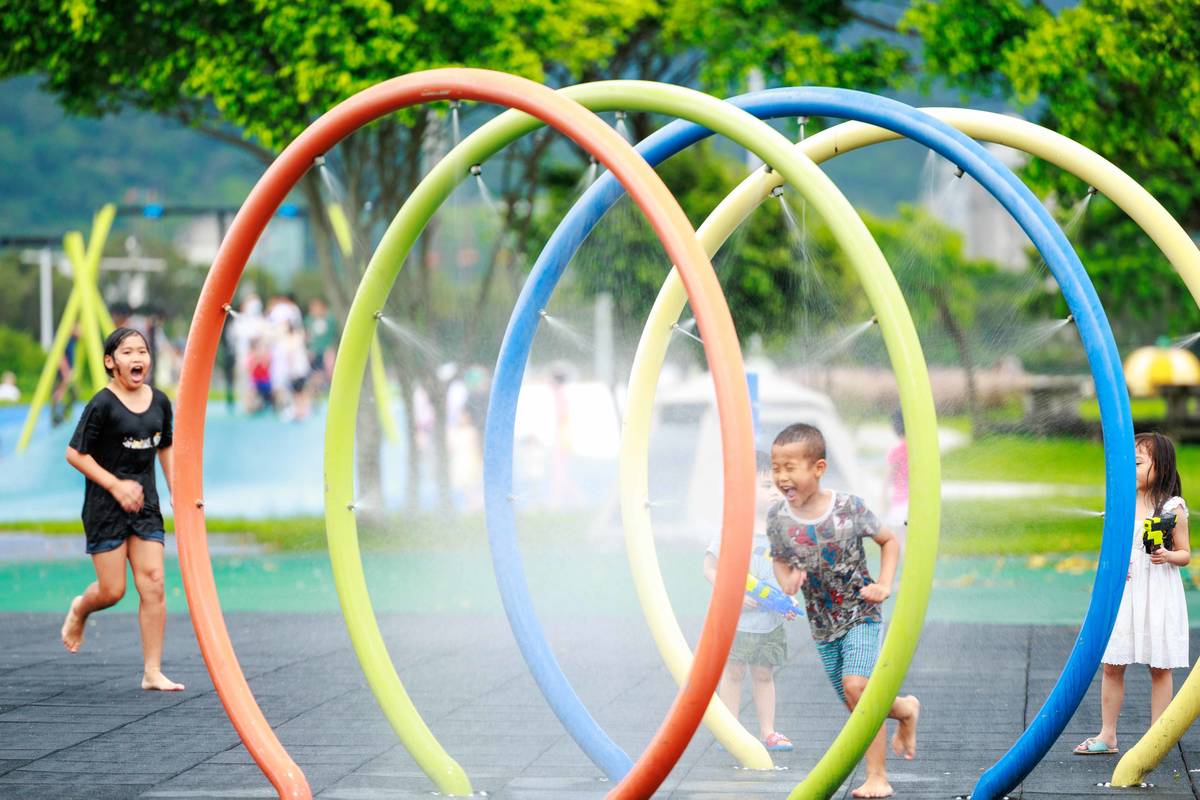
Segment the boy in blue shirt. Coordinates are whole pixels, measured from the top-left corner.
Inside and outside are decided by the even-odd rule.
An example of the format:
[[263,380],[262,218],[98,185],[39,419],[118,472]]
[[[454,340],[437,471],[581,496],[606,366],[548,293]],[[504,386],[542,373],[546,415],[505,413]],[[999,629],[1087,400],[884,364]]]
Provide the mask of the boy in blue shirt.
[[[827,467],[825,439],[817,427],[796,423],[778,433],[771,450],[772,478],[783,499],[768,512],[767,530],[776,577],[782,590],[791,594],[802,588],[811,631],[824,667],[838,695],[850,710],[854,709],[865,688],[879,654],[882,623],[881,604],[889,595],[899,556],[899,544],[895,536],[857,496],[822,489],[819,482]],[[886,772],[886,724],[867,748],[867,780],[851,794],[857,798],[883,798],[894,794]],[[920,703],[914,695],[896,698],[888,715],[899,723],[891,744],[896,754],[914,758]],[[869,575],[862,539],[870,537],[882,548],[879,581]]]
[[[719,685],[718,696],[736,718],[740,712],[742,686],[748,667],[752,678],[752,696],[759,723],[760,737],[769,751],[790,751],[795,748],[787,737],[775,730],[775,693],[774,670],[787,662],[787,638],[783,623],[796,615],[784,615],[760,606],[748,595],[744,599],[735,639]],[[756,512],[750,572],[755,578],[777,588],[768,540],[763,525],[767,509],[780,498],[772,482],[770,458],[766,453],[757,452]],[[718,538],[709,545],[704,561],[704,574],[711,584],[715,581],[720,542]]]

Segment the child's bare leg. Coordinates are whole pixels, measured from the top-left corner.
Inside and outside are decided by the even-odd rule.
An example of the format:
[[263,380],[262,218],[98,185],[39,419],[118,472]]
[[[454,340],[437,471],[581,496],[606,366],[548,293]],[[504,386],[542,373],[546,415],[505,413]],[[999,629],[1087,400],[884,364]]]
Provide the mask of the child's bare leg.
[[166,617],[165,604],[163,559],[163,545],[133,536],[129,540],[129,559],[133,569],[134,581],[140,597],[138,618],[141,635],[144,661],[143,690],[181,691],[185,687],[168,679],[161,672],[161,659]]
[[718,690],[719,697],[736,719],[740,715],[741,695],[741,689],[747,666],[742,662],[730,660],[723,671]]
[[1103,664],[1101,696],[1102,728],[1097,738],[1114,748],[1117,744],[1117,723],[1124,698],[1124,687],[1125,665]]
[[1162,669],[1151,667],[1149,669],[1151,681],[1151,724],[1157,721],[1172,699],[1173,689],[1173,677],[1170,669]]
[[774,679],[773,675],[774,669],[768,665],[756,665],[751,665],[752,687],[752,694],[760,729],[760,739],[765,739],[775,731],[775,703],[776,699]]
[[[891,797],[894,793],[887,776],[886,763],[886,726],[882,726],[872,741],[866,753],[866,779],[862,785],[852,791],[851,796],[855,798],[882,798]],[[846,675],[842,680],[848,708],[853,711],[866,687],[868,678],[864,676]]]
[[68,652],[76,653],[84,642],[84,630],[87,618],[92,613],[115,605],[124,596],[126,579],[125,566],[127,545],[123,542],[119,547],[106,552],[94,554],[92,558],[97,579],[87,587],[82,595],[73,598],[61,630],[61,639]]
[[913,695],[907,695],[895,699],[888,715],[892,719],[897,720],[898,724],[892,739],[892,750],[898,755],[910,760],[915,757],[917,741],[917,729],[921,707],[919,700]]

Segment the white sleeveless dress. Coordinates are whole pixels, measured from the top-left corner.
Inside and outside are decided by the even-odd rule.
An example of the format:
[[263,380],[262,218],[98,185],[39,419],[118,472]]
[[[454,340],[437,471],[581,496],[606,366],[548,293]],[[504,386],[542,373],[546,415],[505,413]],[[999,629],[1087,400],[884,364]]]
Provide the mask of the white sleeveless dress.
[[[1157,668],[1181,668],[1190,666],[1188,654],[1189,645],[1187,609],[1180,567],[1172,564],[1152,564],[1142,542],[1142,519],[1137,519],[1128,575],[1115,625],[1102,659],[1104,663],[1118,665],[1141,663]],[[1183,498],[1173,497],[1163,505],[1163,513],[1173,512],[1185,518],[1189,513]]]

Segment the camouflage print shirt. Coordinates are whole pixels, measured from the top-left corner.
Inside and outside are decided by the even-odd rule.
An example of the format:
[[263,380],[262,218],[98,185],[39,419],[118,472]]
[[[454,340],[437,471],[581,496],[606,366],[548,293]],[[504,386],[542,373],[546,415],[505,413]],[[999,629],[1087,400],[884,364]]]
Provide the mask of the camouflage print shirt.
[[807,572],[807,578],[802,589],[813,638],[820,642],[832,641],[841,637],[853,627],[866,621],[882,621],[880,604],[861,599],[860,591],[873,581],[868,570],[862,538],[876,536],[882,527],[880,521],[858,496],[835,492],[828,511],[817,519],[805,520],[796,517],[785,501],[777,504],[768,511],[767,528],[772,558],[784,561]]

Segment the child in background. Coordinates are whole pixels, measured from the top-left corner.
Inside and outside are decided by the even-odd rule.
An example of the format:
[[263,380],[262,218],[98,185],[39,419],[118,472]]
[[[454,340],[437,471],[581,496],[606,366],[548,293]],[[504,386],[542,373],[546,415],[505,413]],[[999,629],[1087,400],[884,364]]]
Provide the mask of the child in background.
[[900,546],[900,553],[902,557],[906,539],[907,521],[909,505],[908,454],[902,411],[898,409],[892,413],[892,426],[898,441],[892,445],[886,456],[887,472],[885,480],[882,515],[884,523],[895,533]]
[[[819,483],[827,467],[825,440],[819,429],[799,422],[786,428],[776,436],[771,450],[772,477],[783,498],[768,514],[767,530],[778,584],[786,594],[803,589],[811,631],[824,667],[837,694],[852,711],[864,691],[879,654],[882,623],[881,604],[889,595],[899,556],[899,546],[892,531],[883,525],[859,497],[822,489]],[[886,724],[868,747],[866,781],[851,793],[855,798],[884,798],[894,794],[886,772]],[[920,702],[910,694],[894,701],[888,715],[899,723],[892,741],[893,750],[908,759],[914,758]],[[869,576],[862,539],[870,536],[881,548],[881,565],[878,583]]]
[[120,327],[107,337],[104,349],[104,368],[112,380],[90,400],[67,447],[67,461],[87,477],[82,517],[86,538],[86,552],[91,556],[97,579],[73,600],[61,630],[62,643],[73,654],[83,645],[85,624],[90,613],[115,605],[126,592],[126,561],[130,564],[140,599],[138,618],[142,639],[144,670],[141,685],[144,690],[181,691],[185,687],[168,679],[160,669],[166,617],[164,586],[164,526],[156,488],[154,461],[157,453],[170,489],[173,476],[172,447],[172,410],[168,397],[148,384],[152,364],[146,339],[139,331]]
[[[1073,752],[1080,755],[1117,754],[1116,727],[1124,697],[1124,673],[1128,663],[1148,664],[1151,682],[1151,724],[1158,719],[1172,698],[1173,684],[1171,669],[1189,666],[1188,614],[1180,568],[1190,563],[1188,510],[1183,498],[1174,447],[1168,438],[1158,433],[1142,433],[1135,436],[1135,453],[1137,498],[1133,549],[1117,618],[1102,660],[1103,672],[1101,694],[1102,727],[1099,734],[1080,743]],[[1169,540],[1149,554],[1143,544],[1143,519],[1172,514],[1177,518]]]
[[[748,666],[752,677],[752,696],[759,724],[760,737],[769,751],[790,751],[795,748],[787,737],[775,730],[775,694],[774,670],[784,665],[787,659],[787,638],[783,623],[796,615],[785,616],[760,606],[748,595],[744,599],[735,639],[719,685],[719,697],[735,717],[739,716],[742,686]],[[771,478],[770,457],[760,451],[757,455],[756,512],[750,572],[757,579],[775,586],[775,579],[763,522],[769,506],[779,498]],[[720,542],[718,538],[710,544],[704,559],[703,572],[710,583],[715,583]]]
[[257,403],[255,410],[260,410],[265,408],[274,409],[275,405],[271,374],[271,359],[270,348],[260,339],[252,342],[247,364],[247,371],[250,377]]

